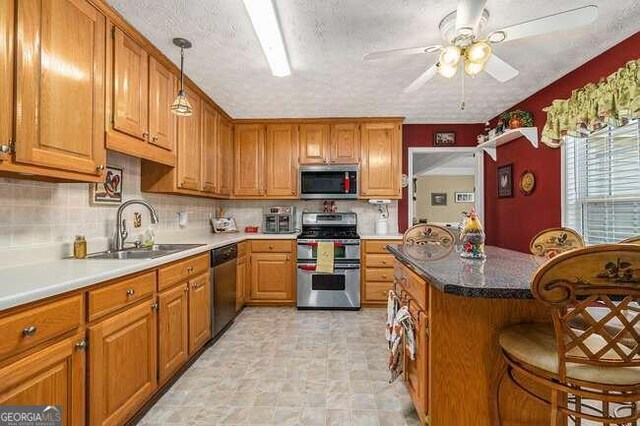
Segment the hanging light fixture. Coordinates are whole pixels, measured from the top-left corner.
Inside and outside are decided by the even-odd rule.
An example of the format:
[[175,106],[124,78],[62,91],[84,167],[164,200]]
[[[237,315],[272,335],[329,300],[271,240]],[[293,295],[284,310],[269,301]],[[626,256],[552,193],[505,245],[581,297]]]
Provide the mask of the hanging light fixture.
[[180,79],[180,88],[177,97],[170,107],[171,111],[175,114],[181,116],[191,116],[193,112],[193,109],[186,96],[183,79],[184,75],[184,49],[188,49],[192,47],[192,43],[190,41],[183,38],[174,38],[172,43],[181,49]]

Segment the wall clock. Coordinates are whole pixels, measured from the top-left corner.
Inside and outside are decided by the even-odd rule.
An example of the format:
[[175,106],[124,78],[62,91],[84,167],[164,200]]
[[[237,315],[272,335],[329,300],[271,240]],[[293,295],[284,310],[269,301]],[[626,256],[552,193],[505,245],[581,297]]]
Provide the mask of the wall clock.
[[525,170],[520,177],[519,188],[522,193],[527,196],[532,194],[535,188],[535,182],[536,184],[534,172],[530,170]]

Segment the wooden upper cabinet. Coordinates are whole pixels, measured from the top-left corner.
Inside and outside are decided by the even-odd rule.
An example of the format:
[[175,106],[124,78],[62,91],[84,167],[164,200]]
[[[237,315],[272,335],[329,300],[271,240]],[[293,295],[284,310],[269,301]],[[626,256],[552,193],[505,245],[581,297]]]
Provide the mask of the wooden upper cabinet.
[[90,421],[86,423],[97,426],[123,424],[145,403],[155,390],[157,385],[157,319],[150,299],[119,313],[89,328],[89,411]]
[[234,186],[233,190],[235,196],[264,196],[264,184],[265,126],[261,124],[239,124],[235,126],[234,137],[235,137],[234,152],[235,161],[234,168]]
[[230,196],[233,191],[234,150],[233,129],[231,122],[221,117],[219,121],[218,139],[216,159],[217,187],[217,195]]
[[46,347],[38,351],[0,369],[0,405],[59,405],[63,407],[62,413],[62,424],[70,426],[80,426],[85,425],[85,351],[75,346],[83,340],[83,335],[78,335]]
[[202,133],[201,137],[202,155],[202,163],[201,167],[202,171],[201,191],[211,193],[217,193],[217,165],[218,123],[219,119],[217,110],[210,104],[202,101]]
[[[16,67],[15,82],[16,92],[15,149],[16,162],[56,169],[93,175],[93,181],[100,174],[106,160],[104,141],[105,18],[88,0],[64,0],[54,1],[34,0],[16,2]],[[6,32],[7,14],[11,13],[10,1],[4,1],[0,11],[2,33]],[[11,82],[5,81],[6,57],[2,61],[2,89]],[[2,40],[3,57],[8,48],[7,41]],[[5,123],[5,114],[8,109],[3,109],[1,123]],[[5,124],[1,124],[0,130],[5,139]],[[2,94],[2,103],[6,107],[6,100]]]
[[360,142],[359,127],[357,123],[336,123],[331,125],[330,163],[343,164],[358,164],[360,159]]
[[10,156],[8,152],[1,152],[10,150],[10,143],[13,137],[13,113],[14,109],[13,100],[13,94],[14,46],[14,37],[15,3],[12,1],[5,1],[0,9],[0,76],[0,110],[3,114],[0,114],[0,146],[5,146],[5,149],[0,149],[0,163],[4,160],[10,160]]
[[328,162],[330,153],[329,146],[330,127],[326,124],[301,124],[299,127],[299,137],[300,143],[299,164],[303,165],[316,164],[323,164]]
[[147,141],[149,135],[148,126],[148,55],[145,49],[124,33],[121,29],[114,27],[113,32],[113,101],[112,109],[114,129],[133,137]]
[[170,111],[170,106],[176,93],[176,76],[154,58],[149,56],[149,102],[148,109],[149,139],[150,143],[154,145],[169,151],[173,151],[175,147],[177,116]]
[[272,124],[267,126],[266,131],[266,196],[274,198],[297,198],[297,163],[298,143],[297,126],[289,124]]
[[361,153],[360,176],[360,196],[364,198],[401,198],[401,127],[399,123],[373,122],[361,124]]
[[178,131],[177,174],[177,187],[183,189],[200,190],[201,174],[201,122],[202,118],[201,114],[202,110],[200,97],[187,88],[186,93],[187,98],[193,108],[193,114],[190,116],[182,116],[178,118]]

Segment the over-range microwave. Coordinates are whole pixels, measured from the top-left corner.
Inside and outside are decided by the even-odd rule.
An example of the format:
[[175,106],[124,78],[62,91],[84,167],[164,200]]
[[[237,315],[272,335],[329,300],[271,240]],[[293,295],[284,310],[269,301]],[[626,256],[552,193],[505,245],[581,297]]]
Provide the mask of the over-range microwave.
[[357,199],[358,195],[358,166],[352,165],[309,165],[305,166],[300,166],[300,198],[305,199]]

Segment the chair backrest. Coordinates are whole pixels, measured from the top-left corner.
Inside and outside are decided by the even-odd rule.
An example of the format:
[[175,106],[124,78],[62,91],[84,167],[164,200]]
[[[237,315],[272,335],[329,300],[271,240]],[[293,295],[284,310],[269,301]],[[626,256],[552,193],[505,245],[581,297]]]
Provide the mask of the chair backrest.
[[620,243],[629,244],[636,244],[640,245],[640,236],[635,236],[626,239],[620,242]]
[[435,244],[445,246],[453,246],[455,241],[454,235],[446,228],[437,225],[425,224],[419,224],[410,228],[404,233],[403,242],[406,245],[431,245]]
[[569,228],[560,227],[546,229],[540,232],[533,237],[530,242],[530,250],[532,254],[539,256],[552,257],[558,254],[566,251],[584,247],[585,245],[582,237],[576,231]]
[[[532,284],[532,291],[535,297],[553,307],[552,314],[558,348],[561,379],[566,376],[566,363],[588,364],[606,367],[640,366],[640,315],[637,311],[637,304],[640,297],[640,246],[625,244],[600,245],[564,252],[544,263],[535,273]],[[575,327],[576,322],[583,323],[583,327]]]

